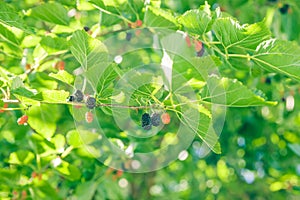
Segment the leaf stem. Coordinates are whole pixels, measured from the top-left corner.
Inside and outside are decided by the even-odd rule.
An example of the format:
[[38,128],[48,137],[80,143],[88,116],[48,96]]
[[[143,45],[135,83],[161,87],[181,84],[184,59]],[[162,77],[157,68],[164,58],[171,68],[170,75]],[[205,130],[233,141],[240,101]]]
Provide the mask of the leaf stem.
[[152,108],[157,106],[157,104],[154,104],[150,106],[134,106],[126,105],[110,104],[97,104],[97,107],[112,107],[123,108],[138,109],[145,109]]
[[94,5],[94,7],[95,7],[101,11],[105,13],[119,18],[128,23],[130,23],[132,22],[123,16],[122,15],[118,15],[102,8],[98,6]]
[[245,54],[228,54],[227,56],[228,58],[231,57],[246,58],[247,60],[251,60],[253,57],[248,54],[244,55]]

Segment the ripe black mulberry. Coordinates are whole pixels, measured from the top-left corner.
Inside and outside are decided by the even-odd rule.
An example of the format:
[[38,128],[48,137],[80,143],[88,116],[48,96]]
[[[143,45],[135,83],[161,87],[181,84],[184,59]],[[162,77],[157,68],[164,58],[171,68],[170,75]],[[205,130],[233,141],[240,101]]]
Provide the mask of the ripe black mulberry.
[[132,33],[128,32],[126,34],[126,40],[129,41],[130,41],[132,37]]
[[160,125],[161,119],[159,114],[157,113],[153,113],[155,114],[152,114],[151,118],[151,122],[153,126],[157,126],[156,127]]
[[68,97],[67,101],[70,102],[74,102],[75,101],[75,97],[72,95]]
[[88,97],[86,103],[87,108],[92,109],[96,107],[96,99],[93,97]]
[[146,130],[150,130],[152,125],[151,124],[151,118],[149,114],[148,113],[144,113],[142,116],[142,127]]
[[83,93],[81,92],[83,91],[77,90],[76,91],[74,95],[77,102],[82,102],[84,97]]
[[282,14],[286,14],[287,13],[289,9],[289,5],[288,4],[284,4],[281,8],[279,8],[280,13]]

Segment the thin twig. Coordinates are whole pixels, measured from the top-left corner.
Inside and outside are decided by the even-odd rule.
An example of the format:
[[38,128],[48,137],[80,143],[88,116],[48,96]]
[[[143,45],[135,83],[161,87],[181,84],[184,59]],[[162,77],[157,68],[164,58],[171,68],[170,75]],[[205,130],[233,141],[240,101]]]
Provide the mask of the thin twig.
[[[155,104],[148,106],[134,106],[128,105],[110,104],[100,104],[102,103],[98,104],[97,103],[96,107],[113,107],[122,108],[139,109],[146,109],[160,106],[162,105]],[[21,104],[22,102],[16,99],[3,99],[4,104],[5,103],[14,104]],[[84,106],[85,104],[86,103],[76,102],[67,102],[65,103],[57,103],[60,104],[67,105],[80,106]],[[20,108],[0,108],[3,110],[17,110]],[[42,103],[49,104],[49,102],[45,102],[41,101],[39,102]]]

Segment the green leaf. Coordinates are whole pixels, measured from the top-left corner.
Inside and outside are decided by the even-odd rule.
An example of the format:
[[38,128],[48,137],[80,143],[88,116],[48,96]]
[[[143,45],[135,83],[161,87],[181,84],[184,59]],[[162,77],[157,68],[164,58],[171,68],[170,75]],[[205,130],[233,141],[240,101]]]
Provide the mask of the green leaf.
[[26,100],[27,99],[22,99],[22,102],[26,104],[26,101],[27,103],[31,104],[29,103],[32,101],[35,102],[35,101],[40,102],[51,104],[66,104],[66,101],[70,94],[69,93],[69,92],[62,90],[46,90],[46,89],[36,95],[35,95],[30,91],[25,88],[21,87],[18,88],[11,91],[19,100],[21,100],[20,97],[24,97],[26,98],[31,101],[28,102]]
[[275,39],[271,39],[261,43],[257,48],[256,52],[252,57],[252,59],[256,65],[268,71],[273,72],[284,74],[290,77],[299,81],[300,79],[300,48],[297,44],[292,42]]
[[217,39],[221,42],[226,52],[228,49],[232,49],[231,51],[239,53],[240,50],[254,51],[259,44],[263,41],[269,39],[271,34],[264,21],[249,25],[248,24],[240,25],[239,22],[229,17],[227,18],[218,18],[215,22],[213,26],[213,30],[216,35]]
[[54,167],[56,171],[57,171],[63,176],[67,178],[72,181],[78,180],[81,176],[81,172],[80,172],[79,168],[74,165],[67,162],[66,161],[62,161],[61,164],[55,167]]
[[34,93],[27,89],[23,87],[19,87],[15,89],[10,90],[12,91],[10,92],[14,95],[22,96],[28,98],[32,98],[34,95]]
[[[257,95],[245,86],[240,82],[234,79],[234,80],[226,78],[219,78],[215,76],[211,76],[207,81],[208,87],[207,85],[201,94],[202,100],[211,102],[214,104],[218,104],[227,106],[232,107],[242,107],[255,106],[272,105],[276,105],[277,102],[266,101],[265,99]],[[210,90],[215,93],[211,94]]]
[[65,104],[67,99],[69,96],[70,95],[69,92],[62,90],[43,90],[42,92],[35,96],[34,100],[38,100],[45,103],[56,104]]
[[28,116],[28,123],[34,130],[45,138],[47,139],[52,137],[54,135],[56,128],[56,123],[59,117],[59,107],[56,105],[51,105],[43,104],[39,106],[33,106],[26,112]]
[[68,25],[69,23],[70,18],[68,16],[67,10],[61,4],[54,2],[50,3],[45,3],[36,7],[32,8],[32,10],[30,14],[30,16],[52,23],[62,25]]
[[39,101],[32,99],[34,97],[30,95],[32,94],[27,92],[29,91],[28,90],[24,88],[21,88],[13,91],[13,95],[21,102],[25,105],[40,106],[40,101]]
[[210,7],[211,6],[206,3],[206,4],[198,9],[196,9],[190,10],[186,12],[178,19],[179,23],[183,25],[187,30],[190,33],[201,35],[211,30],[212,26],[213,23],[219,12],[219,10],[218,10],[212,14]]
[[73,83],[74,79],[73,75],[69,74],[67,71],[63,70],[59,70],[59,72],[55,74],[56,73],[50,73],[49,76],[61,81],[70,85]]
[[65,139],[64,135],[60,134],[56,134],[52,139],[51,137],[51,143],[53,143],[55,147],[58,152],[64,149],[65,143],[66,143],[66,139]]
[[94,195],[98,185],[97,182],[91,181],[87,182],[85,182],[80,184],[76,189],[76,195],[77,199],[82,200],[89,200],[93,199]]
[[90,37],[86,32],[82,31],[77,31],[73,33],[71,40],[71,51],[74,56],[81,65],[85,71],[89,68],[102,62],[107,62],[108,56],[107,49],[103,43],[102,43],[98,40]]
[[59,196],[57,192],[50,183],[44,180],[34,180],[33,182],[32,191],[35,198],[38,199],[51,200],[53,199],[59,200],[63,199]]
[[23,48],[27,48],[34,47],[40,43],[41,39],[42,38],[36,35],[30,34],[32,35],[29,35],[25,36],[23,40],[22,39],[21,47]]
[[99,136],[95,133],[94,133],[87,131],[80,130],[80,132],[76,130],[72,130],[68,132],[66,136],[67,142],[67,143],[75,148],[90,144],[97,140]]
[[[108,14],[109,19],[107,20],[112,21],[116,21],[113,19],[113,20],[111,19],[117,17],[115,15],[119,15],[120,17],[123,16],[132,21],[138,20],[136,15],[138,15],[142,13],[142,9],[144,6],[144,1],[142,0],[131,0],[127,1],[123,0],[90,0],[89,2],[93,3],[99,9],[103,11],[103,14]],[[114,15],[110,15],[112,14],[116,14]],[[115,19],[119,19],[121,18],[117,18]]]
[[92,0],[88,1],[94,4],[100,8],[104,10],[108,11],[115,14],[120,14],[120,11],[119,11],[122,4],[126,3],[126,1],[120,0]]
[[19,180],[21,175],[17,169],[15,168],[6,168],[2,167],[1,169],[0,167],[0,179],[1,183],[4,183],[10,185],[12,181],[14,182]]
[[145,24],[149,27],[158,28],[158,27],[162,28],[177,29],[178,26],[176,18],[169,12],[165,10],[162,9],[149,6],[146,11],[145,14],[144,20]]
[[26,25],[26,24],[23,20],[19,15],[17,11],[16,10],[6,3],[2,2],[0,2],[0,22],[9,26],[15,27],[20,29],[26,32],[30,33],[32,32]]
[[11,87],[12,90],[16,89],[20,87],[24,87],[24,84],[22,79],[18,76],[16,77],[12,80]]
[[180,102],[188,103],[187,104],[189,107],[194,109],[201,113],[206,115],[207,117],[211,118],[212,116],[210,110],[209,110],[204,106],[202,104],[196,103],[192,101],[191,101],[186,97],[179,94],[176,94],[177,98],[181,101]]
[[5,82],[9,82],[10,80],[9,76],[12,74],[4,68],[0,66],[0,79]]
[[9,157],[9,161],[8,162],[12,164],[25,164],[25,165],[30,163],[34,158],[35,157],[33,153],[29,151],[23,150],[19,150],[16,152],[11,153]]
[[1,24],[0,25],[0,38],[6,42],[7,42],[12,45],[17,49],[21,50],[19,46],[20,46],[20,42],[18,38],[7,28]]
[[[211,117],[198,111],[198,113],[193,111],[196,108],[193,108],[195,103],[192,103],[192,102],[187,104],[188,107],[193,109],[188,109],[184,114],[182,117],[181,122],[185,124],[190,129],[197,134],[202,141],[207,145],[207,147],[217,154],[221,154],[221,148],[219,143],[218,142],[219,137],[218,136],[215,132],[215,131],[212,125],[212,121]],[[196,119],[200,120],[199,121],[198,123],[195,119]]]
[[[103,73],[100,78],[98,76],[97,82],[95,85],[97,84],[98,86],[98,93],[97,95],[101,98],[103,98],[107,96],[106,94],[105,96],[106,91],[110,91],[111,89],[111,87],[109,87],[118,76],[118,74],[115,69],[119,67],[115,64],[113,63],[107,67]],[[88,77],[90,77],[89,75]]]
[[45,49],[48,54],[51,55],[60,54],[66,52],[68,49],[68,44],[66,40],[67,39],[62,38],[46,36],[45,38],[44,36],[40,42],[41,46]]

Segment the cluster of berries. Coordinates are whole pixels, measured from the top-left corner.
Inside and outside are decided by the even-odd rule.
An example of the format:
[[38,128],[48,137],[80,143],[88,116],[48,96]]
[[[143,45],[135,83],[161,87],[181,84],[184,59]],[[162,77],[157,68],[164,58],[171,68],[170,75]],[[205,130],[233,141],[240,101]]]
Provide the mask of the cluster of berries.
[[[74,94],[70,96],[69,96],[67,100],[70,102],[75,102],[80,103],[84,101],[85,99],[85,104],[88,109],[94,109],[96,106],[96,98],[89,96],[85,97],[81,90],[76,90]],[[93,120],[93,115],[91,111],[87,111],[85,115],[85,119],[87,123],[91,123]]]
[[96,107],[96,98],[89,96],[87,96],[86,100],[85,97],[81,90],[76,90],[76,92],[72,95],[68,97],[68,101],[71,102],[76,102],[80,103],[84,101],[85,100],[86,107],[90,109],[92,109]]
[[112,175],[112,179],[115,181],[121,177],[122,177],[123,173],[123,171],[121,170],[116,170],[112,168],[108,168],[106,172],[105,171],[105,175],[110,176],[108,175]]
[[[133,28],[134,29],[142,26],[143,24],[144,23],[140,20],[135,21],[137,22],[129,23],[128,26],[129,28]],[[126,35],[126,40],[129,41],[131,40],[133,35],[132,32],[127,32]],[[140,29],[136,29],[138,30],[135,30],[135,35],[138,36],[141,34],[141,30]]]
[[[193,40],[195,47],[195,49],[197,57],[199,57],[203,56],[203,55],[205,51],[203,44],[201,41],[194,39],[196,40]],[[187,35],[185,38],[186,42],[188,47],[191,47],[192,45],[192,43],[190,37]]]
[[281,14],[285,14],[289,12],[290,12],[290,6],[287,4],[283,4],[285,5],[281,5],[283,6],[279,8],[279,10]]
[[137,21],[132,23],[128,23],[128,27],[130,28],[134,28],[141,27],[143,24],[142,20],[137,20]]
[[150,117],[150,114],[146,113],[145,112],[142,116],[141,120],[142,126],[144,129],[145,130],[150,130],[152,127],[153,126],[157,127],[158,126],[162,123],[161,122],[164,124],[169,124],[170,122],[170,115],[168,113],[164,113],[161,115],[157,113],[153,113]]

